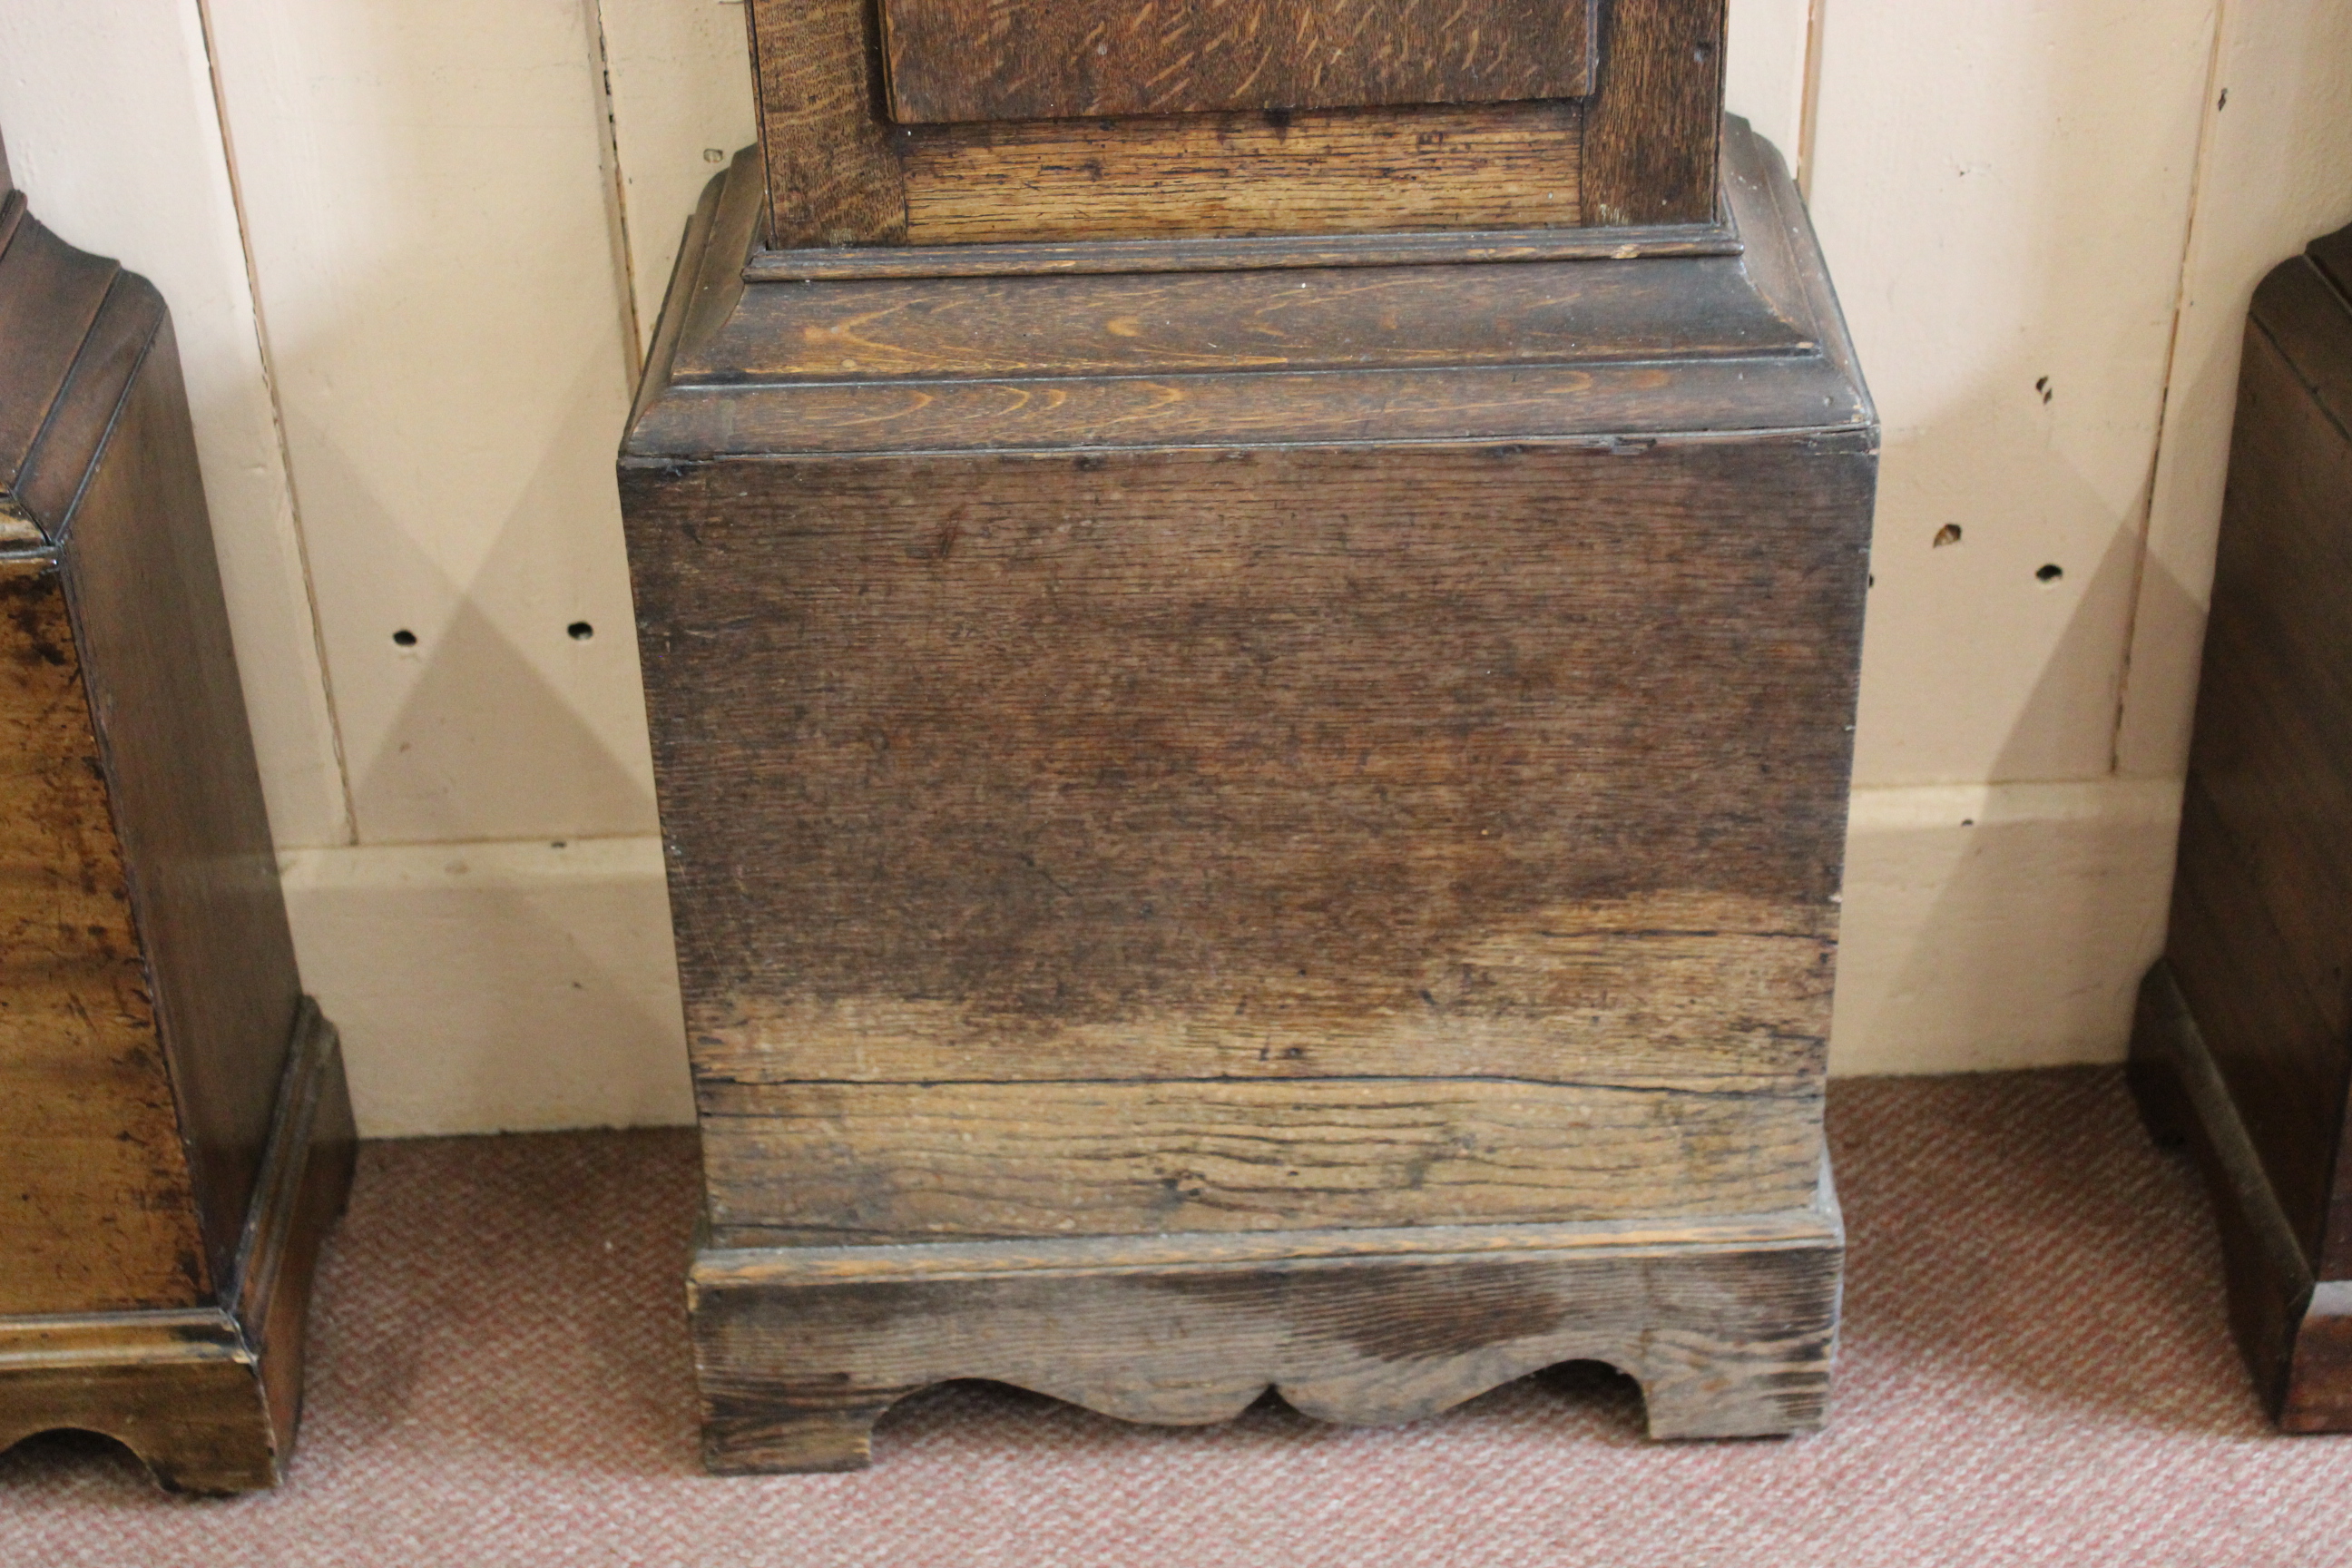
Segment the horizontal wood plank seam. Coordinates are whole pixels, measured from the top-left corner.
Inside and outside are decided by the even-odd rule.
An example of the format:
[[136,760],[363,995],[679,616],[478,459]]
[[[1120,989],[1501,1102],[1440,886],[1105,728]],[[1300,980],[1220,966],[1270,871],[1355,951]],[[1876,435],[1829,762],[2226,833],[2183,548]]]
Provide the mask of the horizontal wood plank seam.
[[688,1279],[702,1289],[790,1277],[814,1282],[887,1277],[981,1279],[1008,1275],[1242,1270],[1287,1264],[1385,1262],[1438,1264],[1562,1253],[1581,1257],[1670,1253],[1698,1247],[1768,1251],[1813,1247],[1841,1234],[1836,1214],[1816,1208],[1777,1211],[1678,1225],[1654,1221],[1600,1222],[1589,1226],[1480,1227],[1475,1236],[1416,1234],[1388,1226],[1311,1233],[1305,1237],[1192,1232],[1178,1237],[1018,1238],[835,1246],[702,1247],[696,1255]]
[[1200,271],[1229,272],[1415,265],[1505,265],[1742,255],[1746,243],[1727,220],[1712,223],[1602,229],[1571,226],[1514,230],[1399,231],[1359,235],[1255,236],[982,243],[958,245],[753,250],[742,265],[741,279],[747,283],[1042,276],[1116,276]]
[[[1208,1075],[1024,1079],[1009,1081],[1024,1089],[1056,1087],[1116,1087],[1222,1083],[1315,1086],[1354,1084],[1412,1087],[1460,1084],[1517,1086],[1544,1089],[1579,1089],[1642,1096],[1667,1095],[1706,1100],[1777,1099],[1791,1092],[1819,1095],[1819,1082],[1811,1075],[1774,1076],[1771,1088],[1696,1089],[1674,1083],[1641,1080],[1620,1083],[1471,1074],[1433,1075],[1364,1074],[1319,1076],[1215,1074]],[[831,1078],[746,1079],[704,1072],[698,1081],[748,1088],[801,1087],[908,1088],[1007,1088],[1008,1079],[961,1078],[879,1079]],[[746,1116],[757,1121],[772,1118],[772,1111],[740,1112],[705,1110],[705,1117]],[[1824,1037],[1775,1034],[1773,1037],[1819,1043]]]
[[1495,360],[1457,365],[1367,359],[1345,363],[1288,367],[1261,364],[1207,365],[1150,371],[1105,370],[1003,374],[869,374],[848,376],[798,375],[733,372],[714,377],[673,380],[668,395],[757,390],[1006,386],[1052,386],[1067,384],[1180,383],[1201,380],[1265,380],[1381,374],[1412,375],[1578,371],[1594,366],[1615,370],[1751,362],[1821,361],[1824,358],[1817,342],[1804,339],[1781,345],[1698,347],[1666,356],[1641,351],[1620,356],[1599,353],[1559,359]]
[[[979,1266],[894,1271],[878,1260],[866,1271],[845,1267],[837,1269],[794,1256],[775,1264],[714,1262],[708,1276],[698,1261],[689,1279],[690,1292],[715,1293],[787,1281],[804,1289],[887,1284],[899,1278],[910,1282],[978,1282],[1012,1276],[1041,1279],[1206,1273],[1231,1274],[1369,1264],[1435,1267],[1567,1254],[1583,1259],[1673,1258],[1705,1250],[1763,1254],[1816,1250],[1832,1238],[1827,1230],[1798,1236],[1701,1237],[1449,1252],[1333,1254],[1225,1260],[1194,1259],[1164,1262],[1007,1264],[994,1268]],[[733,1248],[704,1255],[716,1260],[738,1252],[758,1258],[804,1253],[812,1248]],[[880,1247],[845,1249],[882,1252]]]
[[1740,444],[1761,440],[1802,440],[1833,452],[1845,448],[1828,446],[1822,438],[1857,434],[1875,437],[1874,422],[1841,420],[1828,425],[1748,429],[1680,431],[1661,435],[1644,433],[1631,438],[1599,433],[1562,436],[1499,436],[1436,443],[1425,437],[1349,438],[1323,437],[1292,442],[1205,439],[1123,446],[1101,442],[1057,447],[908,447],[845,451],[824,448],[764,450],[757,453],[709,451],[622,456],[618,465],[625,470],[661,473],[716,463],[820,462],[847,458],[885,460],[1012,457],[1066,458],[1092,454],[1118,455],[1156,452],[1214,451],[1350,450],[1441,447],[1485,448],[1518,447],[1612,448],[1623,445],[1635,453],[1663,445]]
[[[2352,444],[2352,427],[2340,418],[2321,387],[2307,375],[2276,334],[2258,311],[2249,317],[2250,327],[2260,332],[2310,399],[2313,411],[2324,418],[2347,444]],[[2338,294],[2325,275],[2315,267],[2310,267],[2332,295]],[[2305,266],[2311,266],[2307,258],[2297,258],[2297,261]],[[2347,310],[2352,310],[2352,303],[2347,303]]]

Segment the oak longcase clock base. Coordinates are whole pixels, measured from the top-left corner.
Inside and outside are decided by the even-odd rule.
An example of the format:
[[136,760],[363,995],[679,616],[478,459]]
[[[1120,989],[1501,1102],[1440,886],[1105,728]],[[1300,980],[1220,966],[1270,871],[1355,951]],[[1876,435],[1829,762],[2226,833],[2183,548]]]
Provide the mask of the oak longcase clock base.
[[709,1465],[723,1471],[849,1468],[893,1401],[943,1379],[996,1379],[1139,1422],[1212,1423],[1273,1389],[1310,1415],[1364,1424],[1416,1420],[1550,1363],[1599,1359],[1640,1380],[1662,1438],[1796,1433],[1822,1419],[1843,1257],[1821,1126],[1878,430],[1797,193],[1770,148],[1727,122],[1716,221],[1676,231],[1366,235],[780,249],[756,157],[713,188],[690,232],[619,469],[702,1147],[707,1229],[690,1285]]
[[1844,1239],[1827,1178],[1808,1209],[1683,1223],[1424,1227],[867,1247],[700,1249],[689,1284],[708,1468],[726,1473],[856,1469],[868,1464],[872,1427],[895,1402],[931,1384],[966,1377],[1003,1382],[1133,1422],[1194,1426],[1234,1418],[1270,1387],[1303,1415],[1344,1424],[1394,1425],[1433,1415],[1511,1380],[1566,1361],[1603,1361],[1641,1383],[1653,1438],[1755,1437],[1811,1432],[1824,1419]]

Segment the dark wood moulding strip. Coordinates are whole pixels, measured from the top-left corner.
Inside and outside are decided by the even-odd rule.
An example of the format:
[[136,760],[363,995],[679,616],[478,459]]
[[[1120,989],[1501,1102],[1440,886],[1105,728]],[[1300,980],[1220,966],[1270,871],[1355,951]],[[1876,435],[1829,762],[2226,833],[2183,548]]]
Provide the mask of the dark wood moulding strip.
[[1216,271],[1528,261],[1601,260],[1739,255],[1742,243],[1727,218],[1714,223],[1612,228],[1575,227],[1304,237],[1285,236],[1044,242],[922,247],[845,247],[752,251],[741,274],[747,283],[858,279]]

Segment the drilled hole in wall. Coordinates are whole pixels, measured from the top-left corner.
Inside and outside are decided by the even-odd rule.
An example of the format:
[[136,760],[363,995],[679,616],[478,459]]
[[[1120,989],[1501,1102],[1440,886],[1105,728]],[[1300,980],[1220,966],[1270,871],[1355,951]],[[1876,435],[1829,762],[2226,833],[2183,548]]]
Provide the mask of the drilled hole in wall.
[[1947,523],[1940,528],[1933,538],[1932,547],[1938,548],[1958,544],[1962,542],[1963,531],[1958,523]]
[[392,635],[392,639],[396,646],[405,648],[416,646],[418,639],[412,630],[403,628],[394,631]]
[[2054,584],[2063,576],[2063,568],[2055,563],[2042,565],[2035,574],[2036,580],[2045,585]]
[[594,635],[593,626],[585,621],[576,621],[567,626],[567,635],[574,640],[583,641],[590,639]]

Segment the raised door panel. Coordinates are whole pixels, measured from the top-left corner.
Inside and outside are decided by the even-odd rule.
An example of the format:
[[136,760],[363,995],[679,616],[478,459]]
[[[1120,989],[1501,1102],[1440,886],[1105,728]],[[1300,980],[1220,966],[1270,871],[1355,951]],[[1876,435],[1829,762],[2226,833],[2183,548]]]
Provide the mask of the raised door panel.
[[882,0],[889,114],[901,124],[1497,101],[1582,97],[1592,86],[1596,0]]

